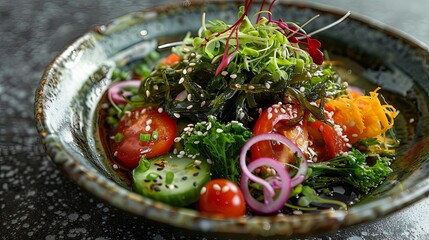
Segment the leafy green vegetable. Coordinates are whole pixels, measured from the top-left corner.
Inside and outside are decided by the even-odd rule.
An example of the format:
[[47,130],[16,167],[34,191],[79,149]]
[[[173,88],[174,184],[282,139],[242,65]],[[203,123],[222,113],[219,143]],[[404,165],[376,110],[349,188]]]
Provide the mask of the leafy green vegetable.
[[200,154],[203,158],[210,159],[207,161],[212,162],[211,172],[212,172],[214,178],[225,178],[237,183],[239,183],[241,175],[239,160],[239,154],[242,148],[248,139],[252,137],[252,133],[246,129],[243,125],[237,122],[231,122],[227,124],[223,124],[214,117],[209,115],[208,122],[198,122],[191,131],[185,131],[181,136],[184,145],[184,149],[187,154]]
[[[347,183],[359,190],[366,193],[367,192],[381,183],[391,171],[390,165],[391,159],[386,157],[381,157],[378,155],[367,156],[356,149],[352,149],[351,154],[340,156],[330,161],[325,162],[311,163],[309,164],[310,174],[307,184],[316,188],[325,187],[331,184],[340,183]],[[375,162],[371,165],[367,163],[367,158]]]

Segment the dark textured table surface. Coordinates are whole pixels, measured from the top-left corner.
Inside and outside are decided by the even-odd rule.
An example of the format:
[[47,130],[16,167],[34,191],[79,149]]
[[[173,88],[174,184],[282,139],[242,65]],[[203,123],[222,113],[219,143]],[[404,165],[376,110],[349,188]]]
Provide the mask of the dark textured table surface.
[[[33,115],[34,94],[44,69],[59,51],[67,44],[93,27],[107,22],[111,19],[136,10],[168,2],[163,0],[153,1],[130,0],[124,1],[105,0],[101,1],[73,0],[60,1],[50,0],[0,0],[0,238],[5,239],[157,239],[207,239],[203,233],[196,233],[174,228],[135,217],[109,206],[87,194],[54,165],[44,151],[36,130]],[[318,2],[362,14],[394,27],[429,45],[429,16],[427,12],[429,1],[425,0],[402,1],[396,0],[359,1],[353,0],[319,0]],[[407,208],[375,222],[355,226],[324,235],[309,237],[309,239],[347,239],[351,240],[370,239],[429,239],[429,199],[426,198]],[[220,235],[218,239],[226,237]]]

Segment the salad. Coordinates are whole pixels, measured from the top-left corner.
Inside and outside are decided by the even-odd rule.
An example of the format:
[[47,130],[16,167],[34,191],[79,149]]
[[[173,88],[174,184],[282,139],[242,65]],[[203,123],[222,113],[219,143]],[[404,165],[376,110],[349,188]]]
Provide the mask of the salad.
[[[321,43],[311,36],[326,28],[308,34],[303,28],[317,17],[303,24],[274,19],[271,11],[275,1],[270,4],[262,3],[259,10],[253,15],[248,14],[253,1],[247,0],[238,12],[238,19],[233,25],[220,20],[206,21],[203,13],[201,27],[195,37],[189,34],[180,42],[164,45],[170,50],[165,56],[155,51],[140,61],[123,65],[114,70],[102,113],[108,145],[107,150],[111,153],[115,169],[125,169],[131,177],[133,190],[142,195],[174,206],[195,208],[205,214],[218,214],[224,217],[238,217],[248,214],[296,214],[328,208],[347,208],[353,201],[379,185],[391,171],[390,165],[395,157],[395,148],[399,145],[393,130],[395,118],[398,114],[395,108],[387,103],[377,88],[367,93],[357,87],[351,86],[338,75],[327,54],[321,51]],[[353,193],[354,199],[335,199],[334,189],[339,187]],[[326,29],[346,19],[346,15]]]

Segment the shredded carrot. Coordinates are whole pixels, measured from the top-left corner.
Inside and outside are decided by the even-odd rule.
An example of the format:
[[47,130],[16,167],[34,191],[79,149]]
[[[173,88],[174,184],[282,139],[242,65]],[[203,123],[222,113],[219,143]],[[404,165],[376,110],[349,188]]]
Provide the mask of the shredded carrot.
[[394,123],[394,119],[396,116],[396,109],[392,106],[387,104],[382,105],[379,99],[379,95],[377,92],[381,88],[377,88],[368,95],[370,96],[365,96],[361,95],[352,97],[348,95],[341,96],[326,103],[325,107],[329,111],[335,112],[333,116],[334,122],[342,126],[348,138],[350,143],[353,143],[360,139],[371,137],[376,137],[384,133],[392,127]]
[[167,65],[171,65],[170,66],[175,64],[179,62],[180,60],[180,56],[176,54],[172,53],[170,55],[165,58],[161,60],[161,62]]

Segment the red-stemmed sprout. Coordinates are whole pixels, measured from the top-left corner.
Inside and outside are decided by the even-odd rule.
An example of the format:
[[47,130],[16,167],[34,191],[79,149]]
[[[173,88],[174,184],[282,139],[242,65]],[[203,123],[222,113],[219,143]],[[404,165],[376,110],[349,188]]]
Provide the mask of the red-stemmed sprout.
[[[291,43],[293,43],[306,46],[308,54],[309,54],[315,64],[321,65],[323,62],[323,52],[320,50],[321,44],[318,40],[311,38],[311,35],[327,29],[340,23],[350,15],[350,11],[340,19],[328,25],[309,34],[306,34],[303,27],[318,16],[314,17],[301,26],[299,26],[292,24],[289,25],[281,19],[277,20],[273,20],[272,15],[272,9],[276,0],[271,1],[266,11],[263,11],[267,0],[263,0],[260,7],[256,22],[257,24],[262,19],[261,14],[264,12],[268,12],[268,22],[278,26],[278,31],[285,35]],[[226,40],[225,47],[221,61],[216,71],[216,75],[220,74],[229,64],[231,60],[239,50],[240,46],[239,39],[239,31],[245,17],[248,15],[249,9],[252,3],[252,0],[245,0],[244,10],[242,16],[238,19],[236,23],[231,26],[227,29],[217,34],[216,37],[229,31],[230,32]],[[229,54],[229,43],[233,35],[235,35],[236,43],[235,49]],[[206,37],[206,43],[210,40]]]

